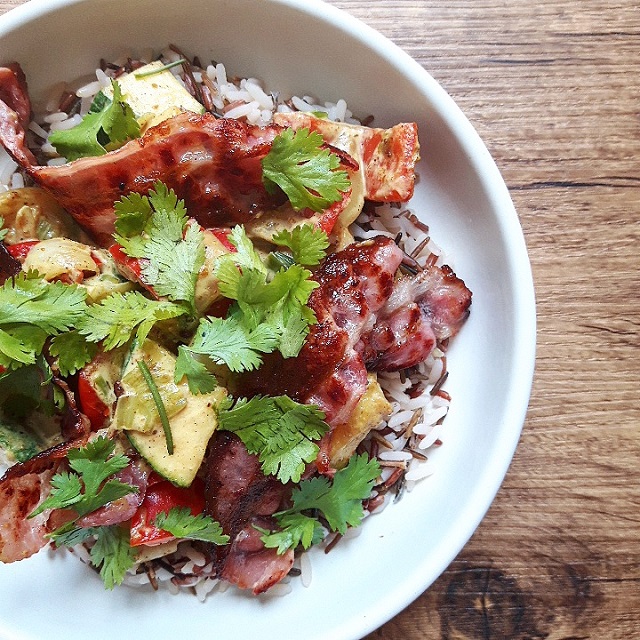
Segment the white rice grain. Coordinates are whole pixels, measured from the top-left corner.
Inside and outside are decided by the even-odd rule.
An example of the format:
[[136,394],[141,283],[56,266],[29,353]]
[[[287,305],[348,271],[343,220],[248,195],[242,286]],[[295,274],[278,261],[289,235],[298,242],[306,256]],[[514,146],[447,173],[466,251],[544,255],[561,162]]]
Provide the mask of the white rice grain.
[[75,93],[77,97],[82,98],[94,96],[102,89],[102,83],[98,80],[89,83],[78,88]]

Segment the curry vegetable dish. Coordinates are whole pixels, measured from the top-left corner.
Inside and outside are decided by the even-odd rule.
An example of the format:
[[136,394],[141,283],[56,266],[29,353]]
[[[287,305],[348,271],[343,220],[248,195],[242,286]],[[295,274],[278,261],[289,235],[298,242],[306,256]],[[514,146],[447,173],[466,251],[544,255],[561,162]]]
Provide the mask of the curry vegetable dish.
[[[24,74],[16,62],[0,68],[0,140],[16,170],[0,200],[2,223],[0,254],[0,443],[7,469],[0,482],[0,561],[23,560],[47,545],[72,548],[99,572],[106,587],[145,580],[156,586],[161,565],[175,586],[227,582],[259,595],[288,576],[301,550],[335,540],[363,521],[425,456],[424,402],[435,403],[438,423],[446,412],[445,349],[468,315],[472,295],[462,281],[428,249],[424,226],[403,208],[413,193],[419,149],[416,124],[403,122],[387,129],[329,119],[329,111],[299,110],[294,102],[271,104],[272,96],[240,83],[254,98],[233,98],[224,69],[183,58],[105,65],[98,74],[99,90],[80,100],[81,91],[64,93],[52,113],[34,114]],[[402,409],[394,384],[409,403],[419,401],[420,408]],[[262,100],[257,116],[247,107]]]

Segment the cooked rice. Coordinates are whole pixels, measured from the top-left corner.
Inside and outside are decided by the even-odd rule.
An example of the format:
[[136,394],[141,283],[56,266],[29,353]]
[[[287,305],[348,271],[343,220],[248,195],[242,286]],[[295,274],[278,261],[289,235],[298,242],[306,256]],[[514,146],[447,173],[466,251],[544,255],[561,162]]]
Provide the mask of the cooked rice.
[[[378,513],[404,490],[411,491],[417,483],[433,473],[433,465],[427,455],[433,447],[439,446],[443,421],[449,408],[449,397],[439,388],[446,374],[446,359],[443,352],[437,348],[425,362],[409,371],[378,374],[378,380],[392,406],[392,415],[367,437],[361,448],[378,458],[382,467],[381,481],[372,494],[366,514]],[[257,79],[231,77],[223,63],[215,62],[203,68],[194,68],[193,76],[220,115],[244,119],[252,124],[265,125],[271,122],[274,111],[306,111],[325,112],[330,120],[358,123],[344,100],[322,103],[312,96],[293,97],[285,100],[276,92],[266,90]],[[29,145],[40,150],[50,166],[65,163],[48,141],[49,132],[75,126],[88,111],[95,95],[123,70],[119,67],[130,64],[130,58],[126,57],[97,70],[91,79],[72,85],[57,84],[47,96],[43,109],[29,126]],[[216,578],[213,565],[194,543],[182,542],[173,554],[136,565],[127,574],[124,583],[132,587],[167,588],[173,592],[189,588],[201,602],[213,593],[225,591],[230,585]],[[395,238],[405,253],[415,260],[418,269],[429,263],[444,264],[441,252],[428,236],[428,229],[413,214],[397,207],[385,205],[367,208],[349,230],[358,241],[380,235]],[[0,190],[23,186],[24,180],[15,163],[4,149],[0,147]],[[307,587],[312,577],[308,553],[296,557],[293,574],[298,575],[302,584]],[[268,596],[283,595],[291,591],[291,584],[281,583],[267,591]],[[175,62],[182,57],[175,51],[167,48],[159,58],[164,63]],[[81,546],[73,550],[86,564],[91,560],[87,549]],[[170,70],[185,87],[181,65]],[[359,535],[360,528],[348,530],[345,539]],[[331,535],[324,544],[331,547],[338,539]],[[140,65],[157,58],[148,55],[140,60]],[[66,110],[58,110],[63,100],[67,106]]]

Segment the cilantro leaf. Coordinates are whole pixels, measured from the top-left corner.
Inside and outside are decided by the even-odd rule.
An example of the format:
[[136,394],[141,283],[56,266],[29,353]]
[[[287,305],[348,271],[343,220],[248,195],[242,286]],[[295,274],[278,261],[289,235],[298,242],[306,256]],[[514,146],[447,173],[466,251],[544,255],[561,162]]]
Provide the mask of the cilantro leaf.
[[358,526],[363,516],[362,501],[370,495],[375,480],[381,472],[377,460],[369,460],[366,455],[357,455],[352,457],[346,467],[336,472],[331,484],[326,477],[317,477],[307,480],[294,490],[292,497],[294,510],[298,512],[310,509],[319,509],[323,514],[332,530],[338,531],[342,534],[346,533],[347,526]]
[[270,152],[262,159],[263,181],[267,190],[271,192],[275,192],[275,185],[279,186],[286,194],[295,210],[309,208],[318,213],[334,202],[341,200],[342,196],[341,192],[346,192],[350,187],[350,182],[346,171],[338,169],[340,162],[338,156],[323,147],[324,143],[321,135],[305,128],[295,131],[289,128],[274,138]]
[[91,110],[78,125],[70,129],[53,131],[49,137],[49,141],[56,149],[58,153],[70,161],[83,157],[100,156],[117,147],[129,140],[140,136],[140,127],[131,108],[122,97],[120,86],[117,82],[112,81],[113,93],[113,99],[105,103],[100,110]]
[[143,232],[148,221],[153,213],[153,210],[147,196],[133,192],[127,196],[124,196],[114,204],[114,210],[116,215],[115,226],[116,233],[115,238],[122,245],[126,244],[128,238],[139,235]]
[[[104,436],[99,436],[84,447],[70,450],[67,454],[70,468],[76,473],[66,472],[55,474],[51,481],[52,489],[50,494],[28,517],[33,517],[49,509],[73,508],[77,515],[74,520],[130,493],[138,491],[137,487],[124,483],[110,477],[128,465],[130,460],[123,454],[114,455],[115,443]],[[52,534],[64,533],[70,530],[73,520]]]
[[60,282],[49,283],[41,279],[36,272],[25,273],[21,272],[13,278],[7,280],[0,288],[0,325],[19,323],[34,325],[51,335],[70,329],[86,310],[85,300],[86,294],[85,290],[75,285],[67,285]]
[[21,272],[11,279],[7,279],[0,289],[0,364],[7,369],[35,363],[36,359],[42,352],[46,338],[71,329],[86,311],[85,290],[75,285],[66,285],[59,282],[51,283],[44,281],[34,272],[27,273]]
[[156,517],[155,523],[158,528],[168,532],[178,538],[183,538],[208,542],[218,545],[226,545],[229,541],[229,536],[223,533],[221,525],[209,516],[203,514],[193,515],[189,507],[174,507],[167,513],[161,512]]
[[255,249],[251,241],[246,234],[244,227],[240,225],[233,227],[227,239],[235,246],[237,251],[229,256],[237,266],[243,269],[252,269],[262,273],[266,274],[267,270],[259,254]]
[[78,527],[72,527],[67,530],[60,529],[46,536],[52,539],[58,547],[62,546],[73,547],[84,542],[99,533],[99,527],[93,527],[84,528]]
[[263,534],[262,540],[266,548],[276,548],[279,555],[283,554],[289,549],[294,549],[301,544],[305,550],[309,547],[322,541],[324,537],[324,530],[321,524],[316,518],[305,515],[301,513],[288,513],[279,517],[278,522],[281,529],[273,532],[257,527],[255,528]]
[[293,357],[298,354],[308,333],[308,325],[315,322],[315,317],[310,308],[306,306],[311,292],[320,285],[311,279],[311,272],[296,264],[275,273],[272,277],[251,243],[242,227],[235,227],[230,236],[240,251],[223,256],[218,262],[216,270],[220,291],[223,295],[238,302],[231,309],[232,316],[249,331],[267,326],[276,339],[268,352],[278,349],[284,357]]
[[[277,548],[280,554],[300,544],[306,549],[318,540],[320,523],[317,519],[307,514],[321,512],[328,525],[330,530],[344,534],[349,526],[358,526],[364,516],[362,501],[368,498],[376,480],[380,473],[380,466],[375,459],[369,460],[366,455],[355,455],[350,460],[347,466],[336,472],[332,482],[327,477],[319,476],[304,480],[293,490],[292,497],[293,507],[275,515],[280,531],[263,533],[262,540],[266,547]],[[317,524],[313,526],[310,520],[316,520]]]
[[264,473],[276,476],[283,483],[299,481],[306,465],[316,459],[320,448],[313,440],[320,440],[330,427],[324,422],[324,415],[316,406],[300,404],[285,396],[269,397],[257,396],[249,400],[243,399],[237,400],[233,408],[223,407],[219,413],[219,428],[235,433],[243,442],[250,453],[258,455]]
[[292,253],[293,259],[298,264],[310,266],[317,265],[325,256],[326,250],[329,246],[329,242],[327,234],[323,230],[310,225],[307,224],[296,227],[291,231],[284,229],[272,237],[272,242],[277,245],[286,247],[290,249]]
[[277,344],[277,336],[268,325],[260,325],[252,329],[240,320],[237,315],[231,315],[225,319],[219,318],[205,318],[201,320],[191,345],[182,348],[183,356],[182,367],[186,361],[186,353],[200,354],[208,357],[217,364],[224,364],[232,371],[239,372],[258,368],[262,361],[260,354],[271,352]]
[[57,335],[51,341],[49,348],[49,353],[57,359],[58,367],[62,376],[66,377],[74,374],[88,364],[97,353],[97,345],[89,342],[76,330]]
[[186,303],[195,315],[195,287],[199,271],[204,263],[205,256],[203,231],[195,222],[189,221],[183,201],[178,199],[174,191],[169,189],[161,182],[157,182],[147,196],[128,196],[116,204],[116,238],[129,256],[141,259],[141,274],[144,280],[160,296],[164,296],[173,301]]
[[143,342],[154,324],[159,321],[177,317],[187,312],[183,307],[164,301],[150,300],[137,291],[131,291],[123,294],[118,292],[113,293],[98,304],[91,305],[84,316],[77,322],[77,330],[90,342],[98,342],[103,341],[104,350],[110,350],[121,346],[129,341],[134,333],[139,341]]
[[176,362],[174,380],[178,384],[185,376],[191,394],[204,394],[212,392],[217,386],[217,381],[214,375],[210,373],[204,364],[198,360],[196,356],[183,345],[178,347],[178,356]]
[[127,528],[115,525],[95,528],[96,540],[90,551],[91,563],[99,569],[100,575],[106,588],[111,590],[117,585],[121,584],[126,574],[127,570],[135,564],[135,550],[129,545],[129,532]]

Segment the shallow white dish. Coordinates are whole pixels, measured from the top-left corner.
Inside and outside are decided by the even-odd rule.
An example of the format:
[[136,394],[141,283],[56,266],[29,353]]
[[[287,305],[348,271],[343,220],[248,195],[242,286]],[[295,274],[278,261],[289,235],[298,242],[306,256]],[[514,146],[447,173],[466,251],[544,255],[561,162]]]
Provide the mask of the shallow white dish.
[[519,223],[505,186],[487,150],[467,120],[436,82],[418,65],[385,38],[343,12],[315,0],[36,0],[0,17],[0,62],[20,61],[26,73],[33,96],[60,79],[71,79],[93,69],[99,60],[175,43],[190,54],[222,61],[233,74],[262,78],[266,86],[289,94],[313,94],[333,102],[343,96],[356,115],[375,114],[378,127],[402,121],[418,121],[422,150],[418,184],[412,207],[430,227],[434,239],[453,259],[453,266],[474,293],[471,318],[449,350],[450,376],[446,387],[453,397],[442,446],[434,457],[437,473],[382,513],[367,520],[358,538],[340,543],[329,555],[312,551],[313,581],[308,589],[294,581],[293,593],[283,598],[251,598],[230,590],[200,603],[193,596],[120,589],[106,593],[99,578],[70,555],[42,552],[28,561],[0,567],[0,638],[23,640],[132,637],[135,632],[150,638],[203,638],[283,640],[290,638],[352,640],[373,631],[420,595],[448,565],[475,530],[499,488],[519,438],[531,388],[535,343],[535,310],[531,272]]

